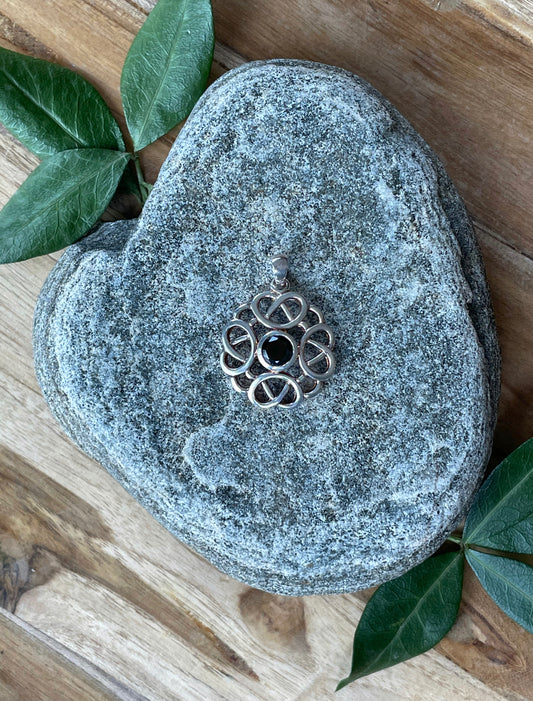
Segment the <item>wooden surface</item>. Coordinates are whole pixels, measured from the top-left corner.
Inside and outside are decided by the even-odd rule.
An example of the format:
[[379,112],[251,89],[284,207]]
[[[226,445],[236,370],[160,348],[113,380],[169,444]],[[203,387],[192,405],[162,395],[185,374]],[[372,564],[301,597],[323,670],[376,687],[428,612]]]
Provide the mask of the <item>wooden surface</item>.
[[[353,632],[368,593],[342,596],[290,598],[267,595],[226,577],[167,533],[100,467],[73,447],[52,419],[37,386],[32,367],[31,332],[33,306],[43,281],[58,255],[0,268],[0,608],[0,699],[331,699],[336,682],[348,672]],[[533,433],[533,1],[523,0],[213,0],[218,43],[213,78],[245,60],[283,56],[319,60],[348,68],[368,78],[400,108],[442,157],[474,218],[492,289],[503,356],[503,389],[494,458],[500,458]],[[407,663],[356,682],[338,693],[337,699],[467,699],[533,699],[533,638],[499,611],[467,571],[463,604],[457,624],[437,649]],[[78,69],[102,91],[120,122],[119,78],[124,56],[154,0],[0,0],[0,44]],[[38,161],[0,127],[0,204],[5,203]],[[153,181],[171,143],[168,136],[142,154],[147,174]]]

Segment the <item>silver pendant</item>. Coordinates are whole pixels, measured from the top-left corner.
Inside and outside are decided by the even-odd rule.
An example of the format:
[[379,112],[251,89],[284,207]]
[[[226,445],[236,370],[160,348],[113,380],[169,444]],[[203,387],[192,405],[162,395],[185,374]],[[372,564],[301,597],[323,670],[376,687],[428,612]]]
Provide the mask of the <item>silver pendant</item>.
[[221,354],[221,365],[224,372],[230,377],[233,388],[238,392],[245,393],[252,404],[261,408],[279,407],[288,409],[298,406],[304,398],[315,396],[320,390],[324,381],[330,378],[336,369],[333,351],[335,340],[333,331],[325,322],[321,311],[311,304],[299,293],[289,291],[290,285],[287,279],[288,258],[281,254],[271,259],[274,276],[270,289],[256,294],[251,301],[238,307],[233,318],[225,326],[222,333],[223,350]]

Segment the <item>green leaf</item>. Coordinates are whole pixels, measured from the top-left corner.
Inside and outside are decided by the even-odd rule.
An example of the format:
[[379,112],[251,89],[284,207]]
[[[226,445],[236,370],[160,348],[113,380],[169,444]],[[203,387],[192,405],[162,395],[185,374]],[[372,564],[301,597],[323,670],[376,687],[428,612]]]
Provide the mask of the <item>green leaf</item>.
[[528,554],[533,554],[533,439],[529,439],[505,459],[491,474],[478,492],[466,520],[463,539],[466,544],[475,544],[498,550]]
[[533,568],[526,563],[498,556],[483,553],[467,548],[466,552],[467,560],[483,586],[491,597],[502,610],[527,630],[533,633]]
[[94,87],[78,74],[58,65],[0,48],[0,122],[29,149],[42,158],[61,151],[78,148],[100,148],[124,150],[124,144],[119,127],[103,99]]
[[355,633],[353,648],[353,660],[350,675],[339,683],[337,690],[357,679],[411,658],[428,650],[440,641],[452,626],[457,616],[461,598],[464,563],[463,551],[440,555],[430,558],[400,577],[382,585],[375,592],[364,610]]
[[122,152],[99,149],[82,149],[62,152],[49,157],[36,168],[0,212],[0,263],[15,262],[58,250],[82,237],[97,222],[113,195],[130,156]]
[[205,88],[211,67],[214,44],[213,20],[210,0],[159,0],[143,25],[133,42],[124,65],[121,80],[121,91],[127,125],[133,139],[134,149],[138,151],[165,134],[188,115]]

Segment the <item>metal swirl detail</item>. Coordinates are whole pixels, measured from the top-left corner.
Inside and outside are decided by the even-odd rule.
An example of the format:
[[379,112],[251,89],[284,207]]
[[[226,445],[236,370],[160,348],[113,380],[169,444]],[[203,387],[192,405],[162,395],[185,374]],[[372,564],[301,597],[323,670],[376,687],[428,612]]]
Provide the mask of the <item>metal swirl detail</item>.
[[[303,397],[303,392],[299,383],[291,376],[284,373],[267,372],[260,375],[252,382],[248,391],[248,397],[253,404],[261,408],[268,408],[276,406],[288,409],[297,406],[301,401]],[[272,382],[274,386],[272,390]]]
[[[223,331],[223,336],[222,340],[224,349],[220,358],[222,368],[225,373],[231,377],[247,372],[254,362],[257,343],[256,338],[249,324],[241,319],[235,318],[226,324]],[[230,341],[230,333],[235,329],[240,329],[245,333]],[[237,349],[245,343],[250,343],[250,349],[247,353],[243,353]],[[229,357],[241,363],[240,365],[228,364]]]
[[[332,352],[335,342],[334,334],[330,327],[324,323],[318,323],[306,330],[300,342],[299,363],[304,374],[318,381],[323,381],[329,379],[333,374],[335,370],[335,358]],[[328,338],[327,344],[312,338],[319,332],[323,332]],[[308,345],[319,351],[306,361],[306,352]],[[311,366],[316,365],[324,361],[326,368],[321,372],[313,369]]]
[[[253,299],[250,305],[251,310],[255,315],[257,322],[270,329],[287,329],[295,327],[304,319],[307,314],[309,306],[307,302],[303,296],[294,292],[288,292],[281,294],[274,292],[267,291],[258,294]],[[260,309],[260,305],[263,300],[272,300],[265,313]],[[294,317],[289,304],[291,303],[296,306],[298,310]],[[277,311],[280,318],[285,318],[285,321],[276,320],[274,316]]]

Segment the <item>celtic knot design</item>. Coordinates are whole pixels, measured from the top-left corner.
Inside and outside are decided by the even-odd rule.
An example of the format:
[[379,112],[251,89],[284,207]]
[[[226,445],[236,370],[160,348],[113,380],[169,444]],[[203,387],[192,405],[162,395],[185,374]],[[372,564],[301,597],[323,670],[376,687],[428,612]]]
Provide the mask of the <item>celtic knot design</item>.
[[288,290],[288,282],[284,276],[274,281],[271,289],[255,295],[251,301],[238,307],[233,318],[224,326],[222,333],[223,349],[220,358],[222,369],[228,375],[235,390],[246,394],[253,405],[264,409],[276,406],[287,409],[297,407],[304,398],[312,397],[319,392],[324,382],[332,376],[335,370],[335,357],[333,353],[335,338],[333,331],[325,322],[322,312],[316,307],[309,304],[301,294]]

